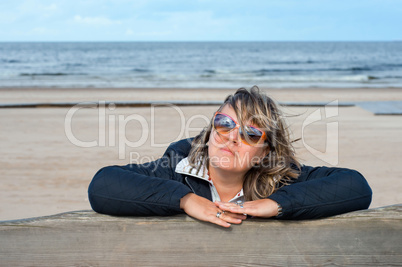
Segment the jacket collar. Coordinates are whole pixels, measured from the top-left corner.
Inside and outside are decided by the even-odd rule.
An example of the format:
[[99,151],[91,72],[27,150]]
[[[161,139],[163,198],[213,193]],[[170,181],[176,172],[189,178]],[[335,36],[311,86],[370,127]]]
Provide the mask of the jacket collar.
[[[209,176],[207,168],[203,164],[197,174],[196,168],[190,166],[188,156],[180,161],[176,167],[175,172],[186,175],[185,180],[195,194],[202,196],[210,200],[214,200],[213,199],[210,186],[211,186],[211,180]],[[238,200],[244,201],[244,194],[242,188],[241,191],[229,202],[235,202]],[[215,188],[215,199],[219,199]]]
[[197,174],[196,168],[190,166],[187,156],[179,162],[175,168],[175,172],[185,175],[185,180],[195,194],[206,198],[212,201],[212,197],[208,179],[209,178],[207,169],[205,166],[201,166],[200,170]]
[[176,173],[182,173],[180,174],[190,175],[201,179],[207,181],[209,177],[207,168],[203,165],[201,167],[198,173],[197,172],[196,168],[192,167],[189,162],[188,157],[186,157],[179,162],[176,167],[175,170]]

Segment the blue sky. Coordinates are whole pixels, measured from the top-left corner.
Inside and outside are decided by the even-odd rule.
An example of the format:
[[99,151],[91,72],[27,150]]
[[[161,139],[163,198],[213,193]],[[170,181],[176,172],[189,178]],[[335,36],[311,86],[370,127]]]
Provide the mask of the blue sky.
[[250,0],[246,1],[228,0],[134,0],[85,0],[81,1],[69,0],[12,0],[0,2],[0,41],[386,41],[402,40],[402,0],[281,0]]

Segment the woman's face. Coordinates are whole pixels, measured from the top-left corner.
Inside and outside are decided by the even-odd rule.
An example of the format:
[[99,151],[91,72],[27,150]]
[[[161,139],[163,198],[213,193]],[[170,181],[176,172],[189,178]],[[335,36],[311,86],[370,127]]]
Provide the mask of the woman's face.
[[[227,171],[242,173],[246,173],[252,166],[258,164],[263,157],[269,152],[267,147],[262,139],[255,145],[249,145],[242,142],[239,133],[239,127],[226,134],[218,134],[216,130],[212,129],[209,141],[208,151],[210,167],[214,167],[223,169]],[[220,112],[228,115],[238,122],[238,119],[234,110],[230,105],[225,105]],[[253,125],[249,122],[245,122],[245,125]]]

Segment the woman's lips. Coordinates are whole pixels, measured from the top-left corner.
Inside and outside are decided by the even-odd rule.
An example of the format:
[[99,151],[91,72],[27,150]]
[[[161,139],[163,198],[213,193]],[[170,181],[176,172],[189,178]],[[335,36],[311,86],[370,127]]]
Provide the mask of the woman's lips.
[[222,150],[222,151],[226,153],[230,153],[231,155],[235,155],[234,154],[231,150],[226,147],[220,149]]

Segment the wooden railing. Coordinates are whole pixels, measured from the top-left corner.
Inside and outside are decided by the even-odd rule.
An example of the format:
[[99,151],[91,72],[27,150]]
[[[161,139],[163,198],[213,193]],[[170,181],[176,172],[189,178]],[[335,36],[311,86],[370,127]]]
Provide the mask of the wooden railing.
[[208,223],[197,221],[185,215],[166,217],[115,217],[98,214],[92,211],[75,211],[51,216],[20,220],[0,222],[0,266],[7,266],[334,266],[400,266],[402,262],[402,204],[387,207],[354,212],[320,220],[294,221],[282,221],[271,219],[248,219],[240,225],[233,225],[227,229]]

